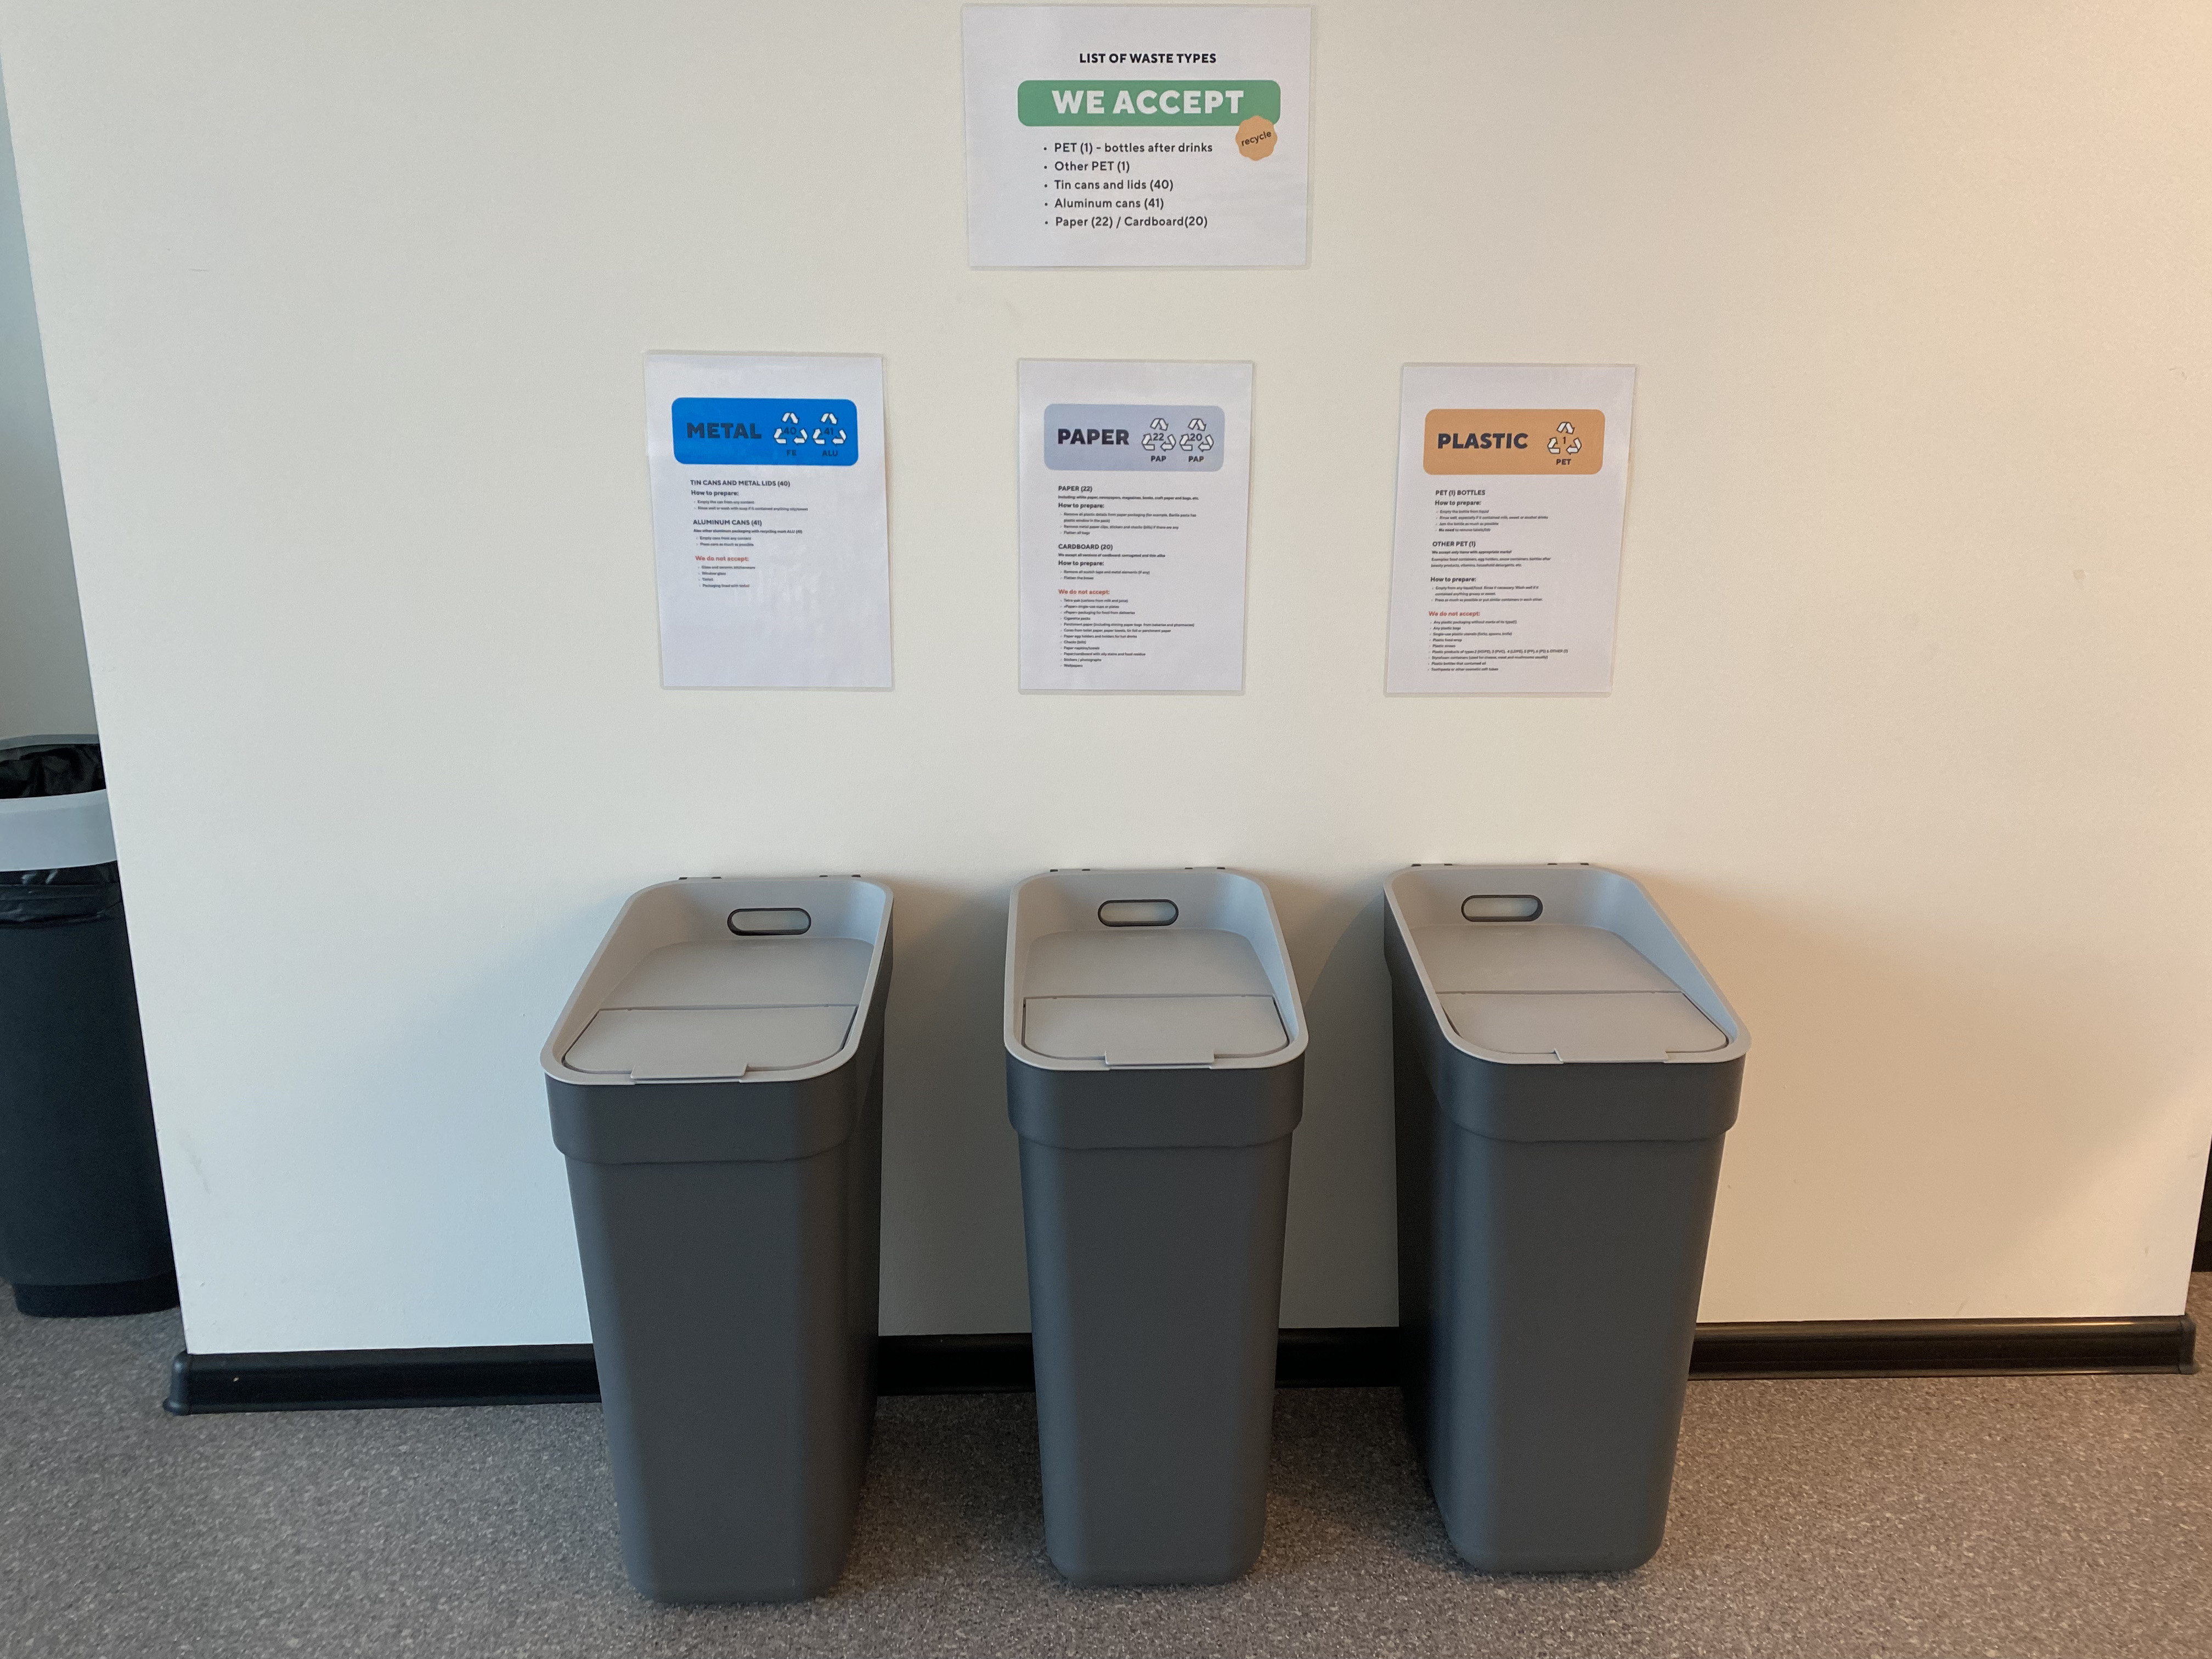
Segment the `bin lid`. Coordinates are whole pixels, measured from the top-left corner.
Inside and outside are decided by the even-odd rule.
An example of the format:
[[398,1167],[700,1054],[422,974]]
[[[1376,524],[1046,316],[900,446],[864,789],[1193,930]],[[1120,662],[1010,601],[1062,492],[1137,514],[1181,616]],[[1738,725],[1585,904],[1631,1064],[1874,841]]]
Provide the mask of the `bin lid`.
[[[834,1073],[855,1060],[887,987],[891,896],[884,886],[856,877],[713,877],[659,882],[629,896],[569,997],[538,1055],[550,1085],[596,1086],[592,1106],[569,1102],[579,1113],[622,1115],[626,1108],[605,1090],[634,1082],[787,1084]],[[725,1091],[701,1101],[719,1109],[735,1103]]]
[[1443,1016],[1462,1040],[1501,1055],[1556,1056],[1562,1062],[1662,1061],[1671,1054],[1708,1053],[1725,1047],[1729,1040],[1662,971],[1622,937],[1605,928],[1563,923],[1462,921],[1413,929],[1413,943],[1435,989]]
[[1027,1048],[1053,1059],[1100,1060],[1108,1066],[1211,1066],[1217,1059],[1257,1057],[1285,1048],[1289,1039],[1273,997],[1269,995],[1030,997],[1024,1000],[1022,1041]]
[[1680,992],[1669,991],[1518,992],[1440,994],[1438,1000],[1455,1033],[1479,1047],[1503,1054],[1555,1054],[1561,1062],[1664,1061],[1670,1054],[1706,1053],[1725,1047],[1729,1039]]
[[1038,937],[1031,945],[1023,988],[1021,1040],[1024,1047],[1047,1058],[1102,1061],[1108,1066],[1210,1066],[1218,1060],[1254,1058],[1285,1048],[1289,1039],[1264,969],[1249,939],[1226,930],[1188,927],[1069,930]]
[[813,1065],[836,1054],[842,1047],[857,1011],[857,1004],[772,1007],[607,1008],[596,1014],[563,1057],[564,1064],[579,1073],[629,1076],[636,1082],[726,1080]]
[[726,1080],[816,1065],[838,1053],[850,1030],[873,951],[867,941],[828,936],[722,939],[675,943],[647,952],[617,985],[562,1057],[564,1065],[579,1073],[664,1081]]

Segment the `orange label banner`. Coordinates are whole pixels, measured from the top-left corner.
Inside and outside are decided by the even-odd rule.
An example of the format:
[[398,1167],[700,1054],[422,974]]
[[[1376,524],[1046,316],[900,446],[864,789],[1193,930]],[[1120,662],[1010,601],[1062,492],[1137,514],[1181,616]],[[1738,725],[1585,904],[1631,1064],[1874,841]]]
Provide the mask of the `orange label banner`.
[[1423,470],[1431,475],[1553,473],[1570,476],[1595,474],[1602,465],[1605,422],[1602,411],[1593,410],[1437,410],[1426,413]]

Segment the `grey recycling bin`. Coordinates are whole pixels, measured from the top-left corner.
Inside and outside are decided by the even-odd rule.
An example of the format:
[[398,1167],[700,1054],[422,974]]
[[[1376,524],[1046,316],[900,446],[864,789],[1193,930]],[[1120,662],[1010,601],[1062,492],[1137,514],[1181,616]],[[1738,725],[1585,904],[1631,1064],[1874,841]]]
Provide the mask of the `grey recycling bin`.
[[124,908],[99,742],[90,735],[18,738],[0,744],[0,1270],[25,1315],[75,1316],[141,1313],[177,1306],[178,1295]]
[[1386,949],[1394,1004],[1402,1376],[1410,1425],[1454,1547],[1474,1566],[1499,1571],[1621,1571],[1647,1561],[1661,1545],[1723,1135],[1735,1120],[1747,1040],[1740,1020],[1641,887],[1623,874],[1585,866],[1415,866],[1387,882]]
[[890,973],[890,893],[856,877],[688,879],[648,887],[626,902],[542,1052],[555,1141],[566,1157],[629,1577],[645,1595],[673,1602],[789,1600],[825,1590],[842,1571],[872,1417],[878,1303],[883,1018]]
[[1249,1569],[1262,1545],[1291,1138],[1301,1114],[1305,1030],[1295,981],[1267,890],[1249,876],[1208,870],[1054,872],[1020,884],[1011,905],[1004,1017],[1010,1119],[1018,1133],[1048,1554],[1062,1576],[1085,1585],[1220,1582]]

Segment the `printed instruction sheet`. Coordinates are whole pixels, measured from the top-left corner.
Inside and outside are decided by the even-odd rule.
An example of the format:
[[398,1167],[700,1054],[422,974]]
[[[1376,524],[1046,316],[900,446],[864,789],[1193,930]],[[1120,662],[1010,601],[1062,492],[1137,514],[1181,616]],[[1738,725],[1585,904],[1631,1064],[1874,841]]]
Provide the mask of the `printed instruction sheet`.
[[660,621],[662,682],[665,687],[890,687],[891,676],[882,360],[877,357],[654,354],[646,358],[647,436]]
[[1252,365],[1029,361],[1019,364],[1020,681],[1023,690],[1135,691],[1234,691],[1242,689],[1252,380]]
[[969,260],[974,266],[1254,266],[1303,264],[1307,259],[1308,101],[1312,21],[1305,6],[967,6],[963,33]]
[[1631,367],[1406,366],[1402,371],[1400,443],[1386,684],[1389,693],[1602,694],[1610,690],[1635,370]]

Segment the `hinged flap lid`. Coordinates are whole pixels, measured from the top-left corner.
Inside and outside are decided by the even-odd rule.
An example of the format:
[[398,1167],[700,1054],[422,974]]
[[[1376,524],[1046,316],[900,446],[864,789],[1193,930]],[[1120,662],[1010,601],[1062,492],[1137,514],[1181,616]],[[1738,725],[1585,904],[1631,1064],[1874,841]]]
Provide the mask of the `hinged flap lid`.
[[1728,1038],[1680,992],[1670,991],[1565,994],[1527,993],[1449,994],[1438,998],[1455,1031],[1468,1042],[1498,1053],[1516,1054],[1555,1054],[1562,1062],[1664,1061],[1670,1054],[1706,1053],[1726,1046]]
[[1038,1054],[1058,1059],[1101,1060],[1109,1066],[1209,1066],[1220,1058],[1249,1058],[1277,1051],[1289,1040],[1272,996],[1230,995],[1226,996],[1175,996],[1030,997],[1024,1002],[1023,1042]]
[[604,1009],[594,1017],[562,1059],[575,1072],[631,1077],[635,1081],[723,1080],[813,1065],[836,1054],[843,1044],[856,1012],[856,1004],[784,1007]]

